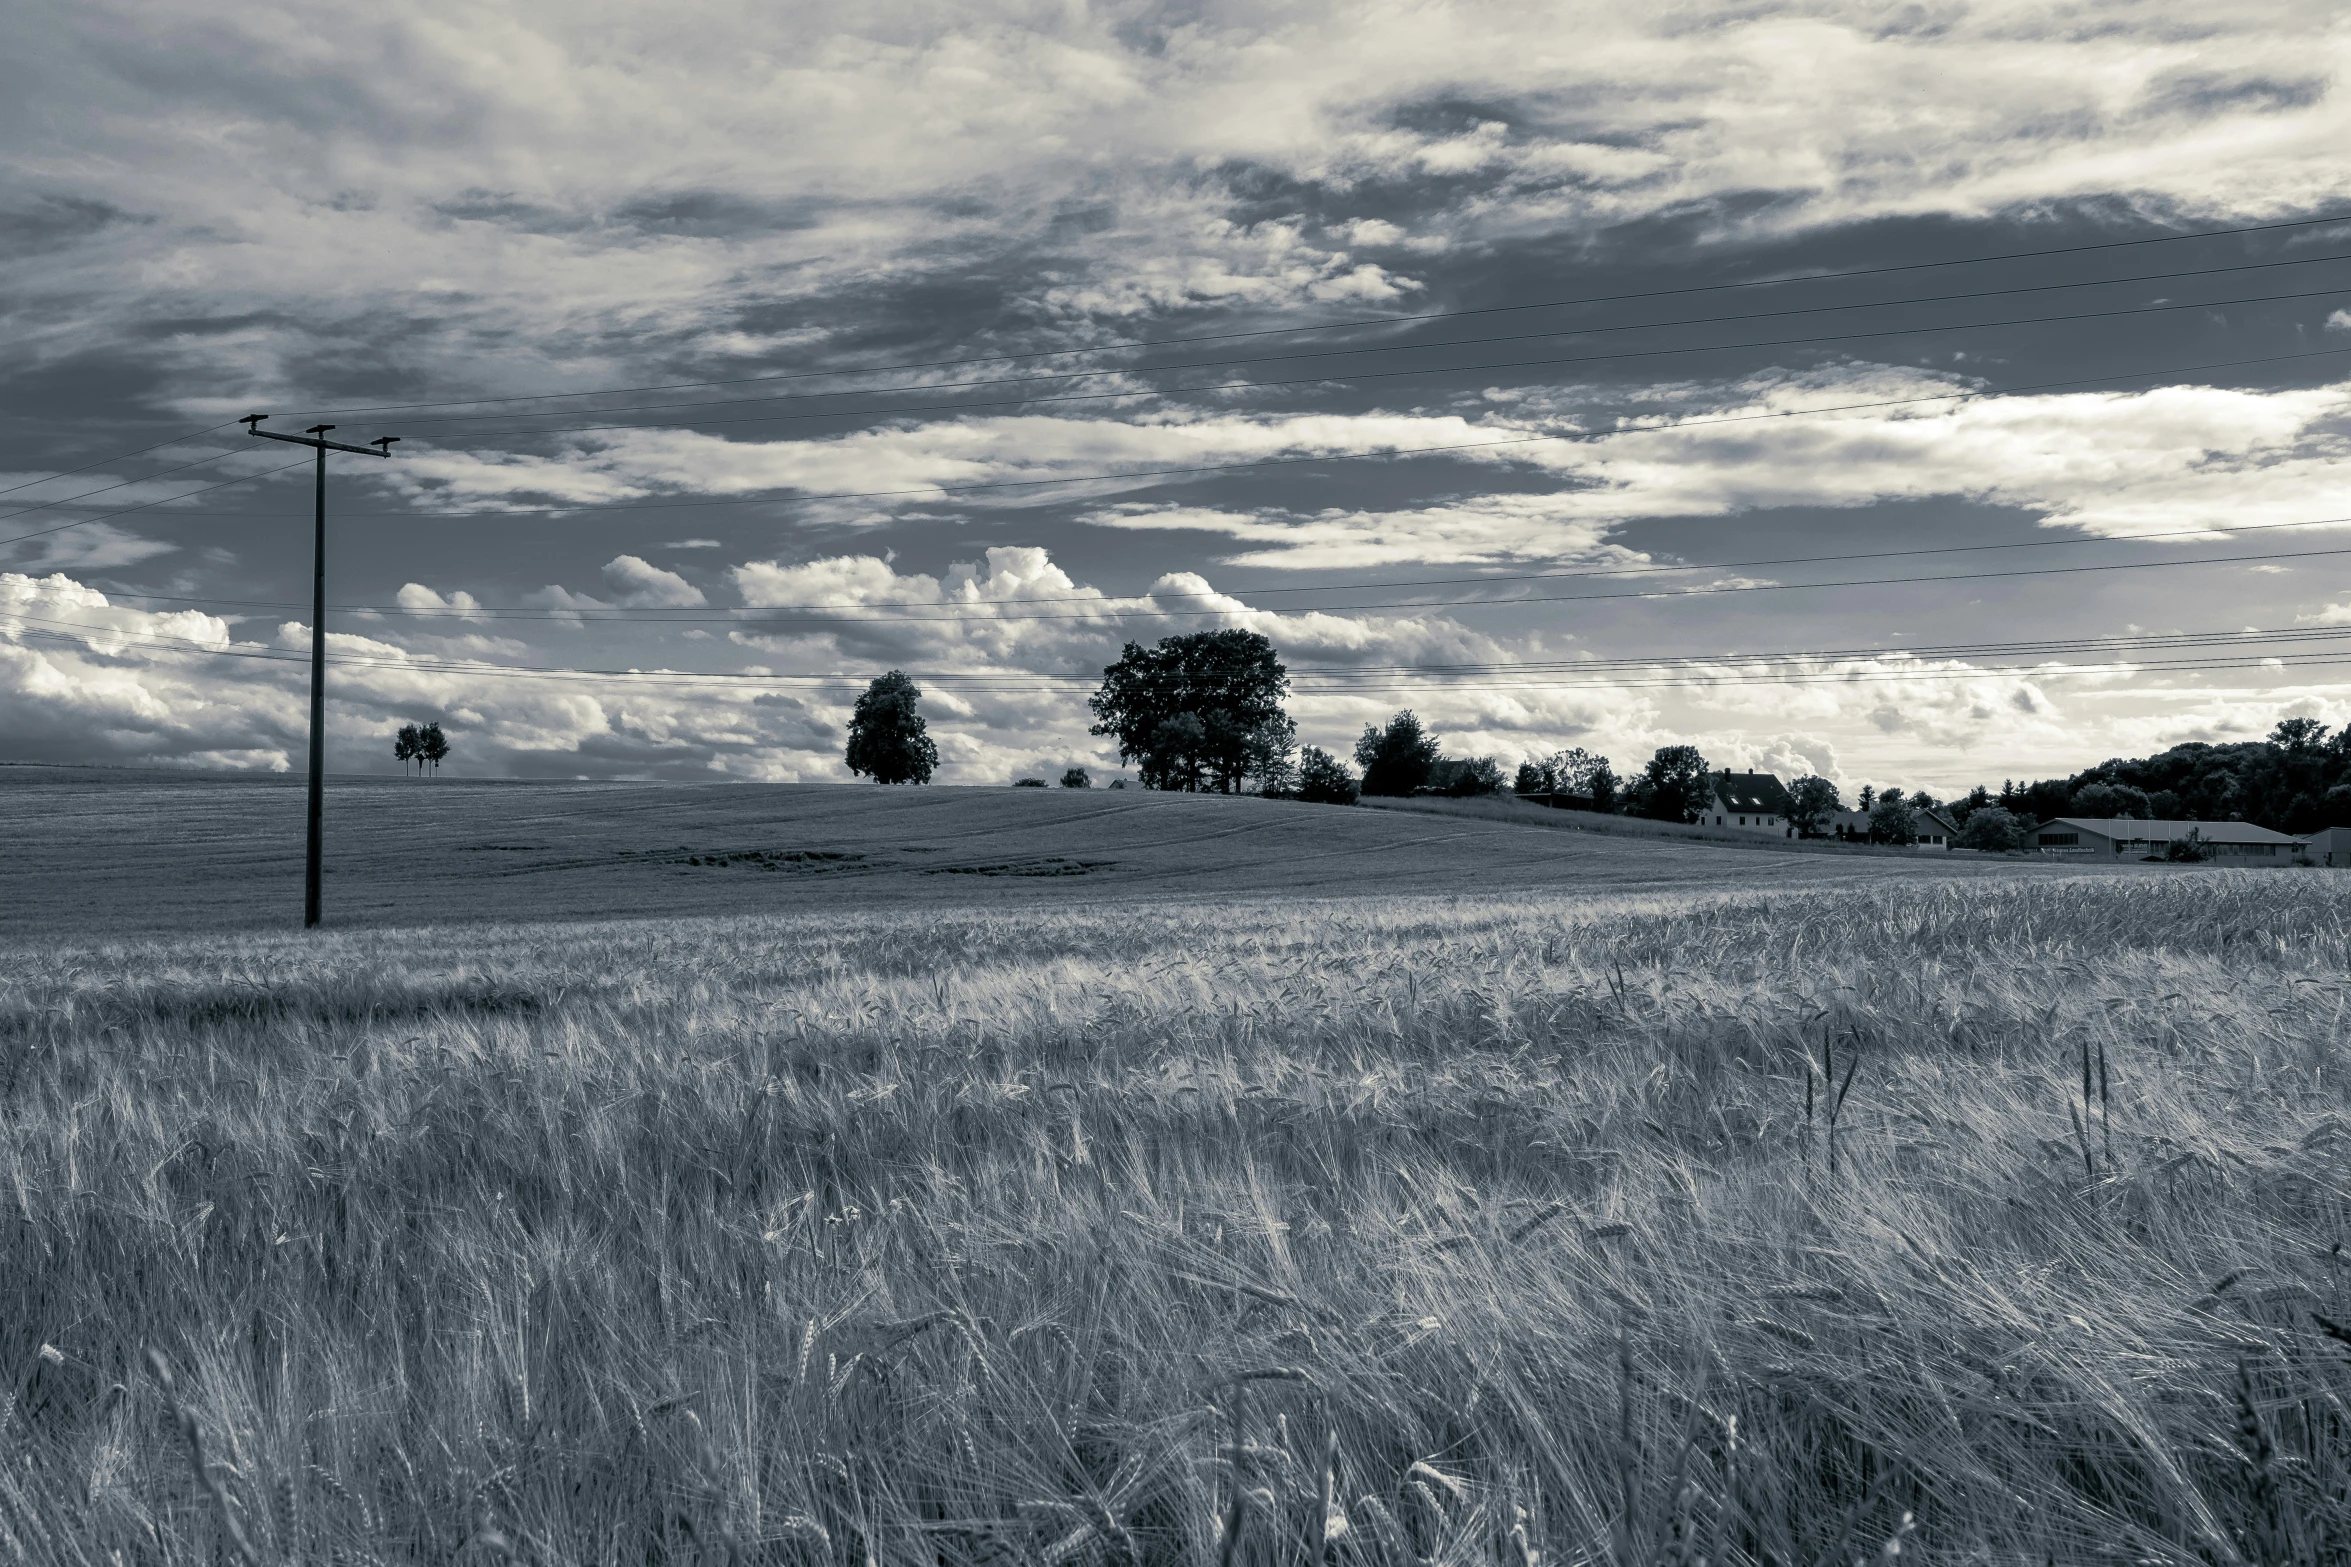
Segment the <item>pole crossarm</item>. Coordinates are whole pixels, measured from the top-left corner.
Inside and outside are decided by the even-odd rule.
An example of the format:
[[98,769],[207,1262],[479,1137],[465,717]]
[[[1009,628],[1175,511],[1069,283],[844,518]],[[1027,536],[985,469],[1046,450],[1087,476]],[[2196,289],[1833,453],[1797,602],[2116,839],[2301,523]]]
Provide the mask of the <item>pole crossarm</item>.
[[239,421],[247,426],[249,435],[317,449],[388,458],[388,445],[397,441],[399,437],[380,437],[370,445],[355,445],[331,441],[324,438],[324,432],[336,427],[327,425],[315,427],[307,434],[297,435],[263,429],[259,427],[270,415],[248,415]]
[[355,445],[255,428],[250,433],[255,436],[308,447],[367,456],[388,457],[388,451],[372,445]]

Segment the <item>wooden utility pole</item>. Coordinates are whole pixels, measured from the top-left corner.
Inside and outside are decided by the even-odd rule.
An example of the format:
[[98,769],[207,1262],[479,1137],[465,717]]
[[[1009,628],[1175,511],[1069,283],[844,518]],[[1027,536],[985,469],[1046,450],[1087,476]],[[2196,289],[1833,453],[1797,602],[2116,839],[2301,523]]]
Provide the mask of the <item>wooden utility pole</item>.
[[314,552],[311,681],[310,686],[304,928],[316,927],[322,919],[322,855],[326,631],[325,626],[326,454],[329,450],[385,458],[396,437],[381,437],[364,446],[332,442],[324,438],[335,426],[323,424],[309,428],[301,437],[258,428],[269,414],[244,416],[249,435],[312,448],[316,452],[314,522]]

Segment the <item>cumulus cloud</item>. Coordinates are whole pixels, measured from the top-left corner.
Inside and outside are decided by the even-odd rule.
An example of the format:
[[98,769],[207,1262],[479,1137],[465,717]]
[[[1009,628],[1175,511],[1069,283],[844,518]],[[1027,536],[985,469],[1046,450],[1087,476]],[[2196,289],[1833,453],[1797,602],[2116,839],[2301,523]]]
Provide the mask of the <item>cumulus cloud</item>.
[[703,592],[678,573],[654,566],[636,555],[622,554],[606,564],[602,570],[603,580],[615,595],[615,601],[623,606],[677,608],[702,606],[708,602]]
[[421,614],[450,614],[463,615],[478,614],[482,606],[472,593],[462,590],[456,590],[445,596],[421,584],[410,582],[397,591],[396,602],[402,609]]

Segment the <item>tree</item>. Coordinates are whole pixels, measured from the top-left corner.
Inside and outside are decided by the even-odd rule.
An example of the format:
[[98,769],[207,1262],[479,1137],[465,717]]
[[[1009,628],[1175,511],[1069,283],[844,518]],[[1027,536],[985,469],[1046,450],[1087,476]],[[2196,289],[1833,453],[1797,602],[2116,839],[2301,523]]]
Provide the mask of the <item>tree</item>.
[[1606,758],[1594,758],[1595,764],[1586,777],[1585,790],[1592,799],[1595,812],[1614,812],[1619,806],[1620,783]]
[[1440,758],[1440,737],[1425,731],[1415,713],[1408,709],[1395,715],[1384,728],[1368,725],[1354,747],[1354,759],[1362,767],[1361,792],[1367,795],[1389,797],[1408,795],[1428,783],[1431,771]]
[[1281,706],[1288,691],[1287,674],[1268,638],[1254,632],[1223,629],[1162,639],[1153,649],[1127,643],[1120,658],[1105,669],[1102,684],[1089,703],[1096,717],[1091,733],[1117,736],[1122,762],[1133,761],[1146,788],[1233,793],[1276,760],[1286,764],[1294,727]]
[[1545,762],[1525,761],[1519,765],[1512,784],[1513,792],[1521,796],[1557,792],[1554,776]]
[[1359,791],[1358,781],[1342,761],[1319,748],[1309,746],[1301,752],[1298,765],[1297,797],[1304,802],[1352,805],[1356,803]]
[[893,670],[873,680],[854,705],[844,760],[852,773],[867,776],[881,784],[928,784],[939,757],[918,709],[920,690],[904,672]]
[[1089,774],[1083,766],[1074,766],[1065,771],[1060,780],[1061,787],[1071,789],[1084,789],[1092,787],[1092,782]]
[[2280,720],[2268,738],[2268,743],[2289,752],[2298,753],[2318,751],[2325,742],[2327,733],[2326,726],[2318,720],[2307,717],[2288,717]]
[[405,777],[408,763],[420,761],[422,731],[416,723],[407,723],[400,728],[395,737],[393,745],[393,754],[402,764]]
[[2097,782],[2086,785],[2075,792],[2069,803],[2069,814],[2091,818],[2122,818],[2147,819],[2152,815],[2149,797],[2144,791],[2126,784],[2120,785]]
[[1875,786],[1865,784],[1858,797],[1858,808],[1862,813],[1867,813],[1873,810],[1876,800]]
[[1801,837],[1821,837],[1827,834],[1830,816],[1844,809],[1840,793],[1832,782],[1818,776],[1808,776],[1795,780],[1789,790],[1791,805],[1789,821]]
[[1695,746],[1683,745],[1659,748],[1645,768],[1638,786],[1645,814],[1655,819],[1688,823],[1697,821],[1707,802],[1710,772],[1708,763]]
[[2029,847],[2034,825],[1995,803],[1979,806],[1970,812],[1955,841],[1957,847],[1988,852],[2002,852]]
[[1295,792],[1298,768],[1293,760],[1295,724],[1286,715],[1264,722],[1249,735],[1245,747],[1245,773],[1255,779],[1260,793],[1270,797],[1283,797]]
[[1617,787],[1617,781],[1606,758],[1578,747],[1557,751],[1542,764],[1553,781],[1552,787],[1559,792],[1592,797],[1598,810],[1613,809]]
[[1906,845],[1914,843],[1918,835],[1918,818],[1909,805],[1902,799],[1898,790],[1890,790],[1881,796],[1870,814],[1870,837],[1873,842]]
[[435,721],[426,725],[420,733],[418,754],[421,762],[429,764],[436,776],[439,764],[449,756],[451,748],[439,722]]
[[1423,790],[1452,797],[1467,797],[1497,793],[1502,789],[1503,781],[1499,766],[1490,756],[1469,758],[1440,758],[1430,769]]

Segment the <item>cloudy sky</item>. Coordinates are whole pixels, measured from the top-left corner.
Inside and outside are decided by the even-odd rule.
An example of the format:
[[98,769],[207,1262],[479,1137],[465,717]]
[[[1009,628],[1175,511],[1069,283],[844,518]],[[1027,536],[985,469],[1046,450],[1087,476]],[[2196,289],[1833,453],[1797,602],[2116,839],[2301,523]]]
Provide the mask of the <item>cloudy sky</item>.
[[246,437],[239,415],[400,445],[330,465],[331,767],[388,771],[398,723],[437,717],[476,776],[833,779],[853,691],[887,667],[917,674],[950,783],[1117,762],[1087,730],[1084,694],[1122,643],[1217,625],[1264,630],[1292,666],[1302,739],[1342,749],[1365,723],[1413,706],[1455,751],[1516,759],[1578,743],[1634,766],[1659,745],[1695,741],[1714,761],[1953,791],[2192,740],[2258,736],[2284,712],[2351,720],[2351,24],[2319,1],[1679,5],[1074,3],[197,5],[90,0],[10,11],[0,53],[0,758],[271,769],[300,764],[309,639],[310,472],[303,452]]

